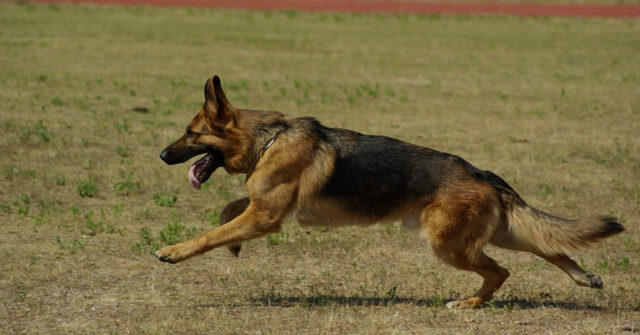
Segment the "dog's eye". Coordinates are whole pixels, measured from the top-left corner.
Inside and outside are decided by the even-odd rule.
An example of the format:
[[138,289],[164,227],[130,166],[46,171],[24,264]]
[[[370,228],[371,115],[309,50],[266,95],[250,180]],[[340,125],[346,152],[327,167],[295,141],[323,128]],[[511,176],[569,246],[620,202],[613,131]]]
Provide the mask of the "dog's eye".
[[193,132],[191,128],[187,128],[186,133],[186,137],[191,137],[203,135],[202,133],[198,132]]

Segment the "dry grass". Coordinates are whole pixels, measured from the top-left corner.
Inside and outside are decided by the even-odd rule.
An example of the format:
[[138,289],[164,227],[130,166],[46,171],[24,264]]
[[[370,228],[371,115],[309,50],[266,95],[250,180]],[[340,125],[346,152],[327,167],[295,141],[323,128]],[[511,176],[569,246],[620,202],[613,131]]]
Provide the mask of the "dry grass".
[[[640,206],[640,23],[636,20],[503,18],[344,14],[33,5],[1,3],[0,8],[0,130],[0,256],[0,333],[7,333],[435,333],[556,333],[595,334],[637,331],[640,327],[640,231],[637,226]],[[365,230],[350,228],[331,231],[304,230],[291,222],[283,233],[248,243],[239,260],[220,249],[175,266],[157,262],[149,253],[163,243],[181,240],[213,227],[224,204],[242,194],[242,176],[230,177],[218,171],[199,193],[187,185],[187,166],[166,166],[157,158],[162,147],[178,136],[201,103],[204,79],[217,72],[231,99],[237,106],[277,109],[294,116],[314,115],[329,125],[388,135],[461,155],[479,167],[496,172],[512,184],[530,203],[556,214],[571,217],[604,214],[620,216],[629,231],[575,257],[589,269],[602,274],[606,289],[597,291],[577,287],[560,271],[532,256],[489,248],[488,252],[513,273],[492,304],[481,310],[447,311],[442,302],[471,294],[481,285],[478,277],[441,265],[431,254],[428,246],[395,225],[381,225]],[[148,107],[149,113],[131,112],[137,106]]]

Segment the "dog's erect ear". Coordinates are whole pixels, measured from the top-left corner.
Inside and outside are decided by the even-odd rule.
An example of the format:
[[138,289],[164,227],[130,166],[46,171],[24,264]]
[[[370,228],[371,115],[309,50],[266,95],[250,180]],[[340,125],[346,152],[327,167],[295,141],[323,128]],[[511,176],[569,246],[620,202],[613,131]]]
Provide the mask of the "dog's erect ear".
[[227,124],[233,117],[233,108],[227,99],[222,88],[220,78],[216,75],[212,78],[207,80],[204,87],[205,103],[204,107],[207,113],[207,121],[212,125],[216,123],[219,124]]

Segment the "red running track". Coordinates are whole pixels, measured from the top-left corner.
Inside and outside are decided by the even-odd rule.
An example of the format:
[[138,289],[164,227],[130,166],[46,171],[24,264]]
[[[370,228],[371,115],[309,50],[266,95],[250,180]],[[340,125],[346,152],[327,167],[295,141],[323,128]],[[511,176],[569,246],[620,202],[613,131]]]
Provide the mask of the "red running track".
[[488,14],[530,16],[554,16],[635,18],[640,17],[640,5],[572,4],[528,3],[485,3],[463,2],[419,2],[401,1],[395,2],[356,0],[328,1],[318,0],[35,0],[35,2],[60,3],[87,3],[127,5],[208,7],[255,9],[289,9],[305,11],[328,11],[392,13],[453,14]]

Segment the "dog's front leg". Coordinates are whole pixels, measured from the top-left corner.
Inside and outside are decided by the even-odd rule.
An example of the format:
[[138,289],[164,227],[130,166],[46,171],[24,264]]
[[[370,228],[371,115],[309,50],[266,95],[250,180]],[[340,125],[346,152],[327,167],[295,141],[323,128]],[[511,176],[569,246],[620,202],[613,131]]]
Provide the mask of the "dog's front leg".
[[217,247],[224,246],[234,245],[244,241],[262,236],[272,232],[279,231],[281,223],[281,218],[272,215],[268,212],[260,210],[254,206],[249,205],[247,210],[231,221],[197,237],[182,243],[167,246],[157,251],[155,255],[162,261],[171,263],[175,263],[179,262]]
[[[244,211],[230,221],[189,241],[165,247],[156,252],[156,256],[162,261],[174,263],[184,260],[217,247],[237,245],[243,241],[259,237],[280,230],[281,222],[294,207],[298,194],[300,171],[304,170],[308,162],[300,155],[288,155],[283,150],[279,151],[276,145],[267,157],[263,157],[264,162],[255,169],[253,174],[247,181],[246,185],[249,196],[248,205]],[[238,213],[248,200],[241,200],[231,207],[238,207],[229,214]]]

